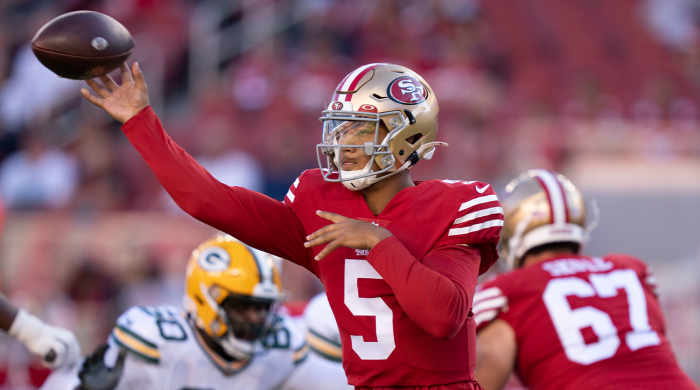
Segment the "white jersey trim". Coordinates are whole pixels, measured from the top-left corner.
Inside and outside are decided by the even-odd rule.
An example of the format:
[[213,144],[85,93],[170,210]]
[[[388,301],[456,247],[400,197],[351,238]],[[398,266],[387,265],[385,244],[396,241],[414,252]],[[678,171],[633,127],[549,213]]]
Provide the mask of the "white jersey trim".
[[462,223],[482,217],[490,215],[499,214],[504,214],[502,207],[493,207],[495,208],[490,208],[477,211],[458,218],[454,222],[454,224],[458,224]]
[[463,203],[462,204],[459,209],[459,211],[463,211],[464,210],[480,204],[489,202],[498,201],[498,199],[496,195],[489,195],[487,196],[482,196]]
[[503,226],[503,220],[494,220],[483,222],[484,223],[469,226],[460,228],[450,229],[447,236],[461,235],[468,234],[477,231],[496,226]]

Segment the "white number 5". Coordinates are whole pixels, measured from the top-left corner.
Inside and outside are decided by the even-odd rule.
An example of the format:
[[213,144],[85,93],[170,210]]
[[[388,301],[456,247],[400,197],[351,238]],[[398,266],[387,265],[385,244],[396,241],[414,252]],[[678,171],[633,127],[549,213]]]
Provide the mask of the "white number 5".
[[344,302],[354,316],[374,316],[376,320],[376,326],[377,342],[365,342],[362,336],[351,335],[352,348],[362,360],[386,360],[395,348],[395,344],[393,328],[393,314],[390,308],[380,297],[370,298],[359,298],[358,279],[382,279],[375,269],[365,260],[346,259],[344,277]]
[[[658,334],[651,329],[648,318],[646,301],[643,288],[635,272],[630,269],[616,270],[606,274],[590,274],[590,284],[580,278],[574,277],[553,279],[548,283],[542,296],[568,360],[585,365],[612,357],[616,352],[621,342],[617,330],[608,314],[598,309],[588,306],[572,309],[567,300],[567,296],[576,296],[582,298],[591,297],[597,295],[602,298],[616,297],[619,288],[625,290],[629,307],[629,314],[632,330],[625,335],[625,343],[633,351],[644,347],[661,344]],[[591,327],[598,338],[596,343],[586,344],[581,331],[584,327]]]

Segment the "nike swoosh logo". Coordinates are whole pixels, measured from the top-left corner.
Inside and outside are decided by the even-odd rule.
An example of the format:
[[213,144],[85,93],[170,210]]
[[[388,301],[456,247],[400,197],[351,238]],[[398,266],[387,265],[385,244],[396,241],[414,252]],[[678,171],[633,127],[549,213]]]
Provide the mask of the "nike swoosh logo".
[[479,193],[484,193],[486,189],[491,185],[489,184],[485,185],[484,187],[480,188],[477,185],[476,187],[476,191]]

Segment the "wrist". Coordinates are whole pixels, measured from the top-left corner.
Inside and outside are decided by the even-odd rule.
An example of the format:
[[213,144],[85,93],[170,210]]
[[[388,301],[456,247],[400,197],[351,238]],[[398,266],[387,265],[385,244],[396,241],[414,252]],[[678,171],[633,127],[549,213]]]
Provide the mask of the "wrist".
[[382,229],[382,231],[376,235],[374,237],[374,241],[372,244],[370,249],[374,248],[377,245],[382,241],[387,238],[394,236],[391,232],[386,229]]
[[41,333],[42,329],[45,325],[44,322],[37,317],[29,313],[22,309],[19,309],[12,324],[8,330],[8,334],[15,337],[25,344],[35,338]]

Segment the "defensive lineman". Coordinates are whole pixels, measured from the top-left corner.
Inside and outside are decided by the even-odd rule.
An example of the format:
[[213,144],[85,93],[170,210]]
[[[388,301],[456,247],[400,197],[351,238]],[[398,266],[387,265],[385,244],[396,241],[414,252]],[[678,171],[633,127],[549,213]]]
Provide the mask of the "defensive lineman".
[[49,390],[72,390],[78,386],[84,390],[153,390],[212,389],[262,390],[279,388],[308,353],[308,348],[305,343],[303,329],[297,320],[278,312],[276,308],[283,295],[278,272],[270,255],[253,249],[226,235],[218,235],[199,246],[193,253],[188,264],[186,281],[185,310],[168,306],[146,307],[133,307],[120,316],[106,346],[100,348],[86,360],[78,375],[78,369],[55,371],[41,388]]

